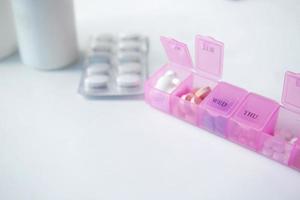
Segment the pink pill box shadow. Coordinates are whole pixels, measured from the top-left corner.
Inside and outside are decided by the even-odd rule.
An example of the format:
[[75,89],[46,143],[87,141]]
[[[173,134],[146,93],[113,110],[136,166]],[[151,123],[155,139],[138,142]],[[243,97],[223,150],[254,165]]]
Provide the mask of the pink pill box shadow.
[[[286,72],[281,105],[275,101],[222,81],[224,47],[223,43],[212,38],[199,35],[195,36],[195,64],[193,64],[187,45],[171,38],[161,37],[161,42],[164,48],[169,61],[149,78],[145,84],[145,101],[152,106],[157,109],[208,131],[272,159],[295,169],[300,170],[300,139],[300,74],[290,72]],[[157,82],[166,72],[171,70],[176,73],[180,83],[172,92],[168,93],[155,87]],[[198,104],[182,99],[182,95],[201,87],[210,87],[212,90],[206,98]]]

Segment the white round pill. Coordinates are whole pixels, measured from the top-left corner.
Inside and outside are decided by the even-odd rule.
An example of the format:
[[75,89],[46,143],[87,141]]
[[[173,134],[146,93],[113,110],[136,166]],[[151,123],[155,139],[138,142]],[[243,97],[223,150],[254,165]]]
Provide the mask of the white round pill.
[[87,75],[91,76],[92,75],[97,74],[108,73],[109,69],[110,69],[110,65],[106,63],[94,63],[88,66],[86,71]]
[[177,77],[177,73],[176,72],[172,70],[169,70],[165,72],[163,76],[167,76],[173,78]]
[[128,62],[130,63],[125,63],[118,65],[118,70],[119,74],[132,73],[141,73],[142,68],[140,63],[132,62]]
[[135,74],[122,74],[124,75],[119,75],[117,78],[117,85],[120,87],[136,87],[140,85],[141,81],[141,77],[139,75]]
[[180,84],[180,80],[177,78],[173,78],[172,80],[172,84],[176,87]]
[[85,86],[89,87],[90,88],[100,88],[107,87],[108,81],[109,81],[109,77],[106,75],[94,75],[92,76],[88,76],[86,77],[84,82]]

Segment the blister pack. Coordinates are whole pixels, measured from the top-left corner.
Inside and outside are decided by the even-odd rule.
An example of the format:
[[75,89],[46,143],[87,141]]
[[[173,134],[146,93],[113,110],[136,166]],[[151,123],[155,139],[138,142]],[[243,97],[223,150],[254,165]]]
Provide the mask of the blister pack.
[[148,72],[148,60],[149,42],[147,37],[140,35],[121,35],[99,34],[101,35],[92,36],[89,43],[88,49],[85,56],[84,67],[79,87],[79,93],[86,97],[124,96],[139,95],[143,94],[144,88],[144,82],[147,78]]

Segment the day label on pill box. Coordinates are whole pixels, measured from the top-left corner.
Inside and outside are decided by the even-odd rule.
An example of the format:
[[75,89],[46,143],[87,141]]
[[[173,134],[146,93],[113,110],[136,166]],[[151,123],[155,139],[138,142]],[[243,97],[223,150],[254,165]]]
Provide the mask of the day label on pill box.
[[216,109],[226,113],[227,112],[228,112],[233,105],[234,103],[234,101],[229,99],[215,97],[211,97],[208,102],[208,105]]
[[198,39],[196,42],[196,50],[195,54],[196,54],[195,66],[196,68],[209,74],[210,75],[217,76],[215,77],[220,78],[222,73],[223,57],[223,46],[220,44],[218,44],[213,41],[207,41],[202,39]]
[[258,123],[256,124],[260,123],[260,114],[254,110],[245,108],[246,109],[241,110],[239,114],[239,117],[249,122],[256,123]]
[[262,96],[250,93],[244,101],[243,105],[239,108],[238,112],[235,115],[240,122],[240,119],[243,123],[254,128],[259,129],[264,128],[265,125],[270,121],[272,116],[278,111],[279,105],[278,103],[272,100]]
[[202,50],[213,53],[215,52],[215,50],[214,46],[207,42],[203,42],[202,49]]

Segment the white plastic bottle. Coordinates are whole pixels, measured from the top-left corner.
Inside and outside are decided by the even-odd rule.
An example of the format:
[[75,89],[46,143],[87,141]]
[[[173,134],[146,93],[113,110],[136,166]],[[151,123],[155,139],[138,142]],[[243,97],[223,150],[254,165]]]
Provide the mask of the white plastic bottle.
[[16,46],[17,48],[16,41],[15,29],[14,27],[13,18],[10,0],[0,0],[0,59],[2,59],[8,56],[14,52],[16,51]]
[[40,69],[56,69],[65,67],[75,62],[78,57],[78,51],[76,33],[74,11],[73,0],[12,0],[13,10],[14,13],[20,52],[23,63],[29,66]]

